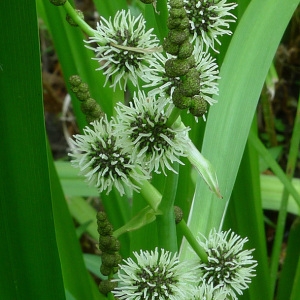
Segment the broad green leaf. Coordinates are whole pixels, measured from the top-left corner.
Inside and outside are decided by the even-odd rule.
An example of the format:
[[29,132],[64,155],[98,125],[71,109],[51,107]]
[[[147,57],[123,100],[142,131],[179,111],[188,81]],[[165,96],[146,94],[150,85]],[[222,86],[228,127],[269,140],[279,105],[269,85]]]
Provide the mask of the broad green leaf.
[[[194,199],[193,209],[190,215],[189,223],[192,231],[207,234],[212,227],[219,228],[228,204],[236,177],[258,99],[267,73],[282,35],[299,1],[298,0],[280,1],[269,0],[265,1],[253,0],[248,6],[233,36],[221,68],[218,103],[211,108],[209,113],[203,142],[202,153],[210,162],[216,170],[219,183],[220,191],[225,199],[219,199],[210,192],[203,180],[199,178]],[[187,255],[187,245],[184,245],[182,259]]]
[[[75,231],[74,224],[72,219],[64,196],[58,178],[51,155],[49,153],[49,164],[51,184],[51,189],[53,200],[53,207],[55,227],[57,240],[63,275],[64,285],[67,290],[77,299],[93,299],[97,300],[106,299],[98,290],[97,286],[91,279],[85,267],[79,242]],[[94,220],[97,218],[94,214]],[[85,221],[89,221],[92,219],[84,220]]]
[[35,1],[12,1],[0,1],[0,25],[1,31],[0,64],[0,138],[1,142],[0,161],[0,234],[1,238],[0,249],[0,299],[31,299],[58,300],[65,299],[65,294],[54,226],[48,169],[46,139],[44,122],[39,44]]
[[[300,245],[299,241],[300,235],[300,221],[298,217],[293,224],[289,233],[289,238],[287,247],[286,252],[286,256],[280,276],[278,284],[278,300],[282,300],[291,299],[296,300],[299,295],[300,278],[299,274],[300,256]],[[298,293],[295,292],[298,288]],[[292,292],[295,295],[291,296]]]

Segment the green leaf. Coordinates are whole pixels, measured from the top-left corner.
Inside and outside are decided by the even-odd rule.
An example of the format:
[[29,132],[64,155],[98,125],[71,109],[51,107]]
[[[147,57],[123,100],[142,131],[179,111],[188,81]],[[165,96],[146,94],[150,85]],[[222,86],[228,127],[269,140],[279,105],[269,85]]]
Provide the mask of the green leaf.
[[[300,272],[299,268],[300,264],[300,245],[299,241],[300,235],[300,220],[298,217],[294,222],[290,230],[288,243],[286,251],[286,258],[284,262],[282,270],[279,278],[278,287],[278,294],[277,299],[282,300],[291,299],[296,300],[299,296],[300,276],[299,278]],[[293,296],[290,295],[294,292]]]
[[84,253],[83,256],[84,261],[87,269],[92,273],[103,280],[107,280],[107,276],[102,275],[100,272],[100,267],[102,263],[101,257],[97,255]]
[[0,53],[0,97],[1,101],[0,118],[0,138],[1,142],[0,161],[0,188],[1,192],[0,205],[0,234],[1,238],[0,249],[0,299],[65,299],[65,293],[55,234],[47,159],[45,127],[44,123],[39,44],[35,1],[11,1],[0,1],[0,26],[2,30]]
[[[268,0],[264,1],[252,0],[248,6],[241,19],[233,36],[223,63],[220,74],[221,78],[219,88],[219,102],[210,109],[207,121],[203,143],[202,154],[209,160],[216,170],[219,183],[220,191],[224,198],[223,200],[216,198],[209,190],[200,177],[198,181],[189,223],[191,230],[195,233],[199,231],[206,235],[212,227],[219,228],[222,223],[223,216],[226,210],[232,191],[257,103],[267,73],[282,35],[299,1],[291,0],[283,2],[278,0]],[[187,244],[182,250],[182,259],[187,255]],[[198,217],[200,212],[203,217]]]
[[230,228],[242,237],[248,237],[249,241],[244,245],[248,249],[255,249],[253,256],[258,262],[256,269],[256,276],[252,278],[250,286],[239,299],[270,299],[271,295],[267,253],[263,214],[262,207],[262,202],[260,194],[260,183],[258,159],[258,155],[253,147],[248,143],[247,143],[237,177],[228,209],[224,226],[224,230]]
[[[106,299],[98,290],[95,283],[91,279],[85,267],[79,242],[75,231],[74,224],[72,219],[60,185],[53,161],[49,152],[49,164],[51,184],[51,189],[53,200],[53,206],[55,226],[59,252],[62,269],[65,288],[77,299]],[[94,214],[94,221],[96,218]]]
[[160,214],[160,212],[156,212],[149,206],[148,206],[144,208],[139,212],[128,222],[123,226],[118,229],[114,232],[114,236],[118,237],[119,236],[126,232],[128,232],[136,230],[143,227],[148,224],[152,222],[156,219],[156,215]]

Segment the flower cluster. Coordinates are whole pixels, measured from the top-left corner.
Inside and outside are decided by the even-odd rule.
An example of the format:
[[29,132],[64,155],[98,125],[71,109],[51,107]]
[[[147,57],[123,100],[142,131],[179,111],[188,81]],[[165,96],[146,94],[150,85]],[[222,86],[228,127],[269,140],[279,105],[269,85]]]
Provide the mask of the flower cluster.
[[115,90],[118,84],[120,89],[126,90],[126,85],[128,80],[132,82],[135,86],[138,86],[138,79],[150,76],[157,64],[155,55],[153,53],[159,45],[159,41],[155,35],[151,33],[153,30],[146,31],[145,26],[145,20],[141,14],[136,18],[128,11],[123,10],[116,13],[113,22],[110,17],[109,21],[102,17],[98,24],[94,36],[86,43],[97,43],[96,47],[87,46],[96,53],[96,59],[100,65],[99,70],[103,70],[106,77],[106,83],[112,79],[113,81],[111,85]]
[[160,167],[165,174],[165,167],[175,172],[170,163],[177,162],[182,164],[178,157],[186,155],[186,147],[188,139],[187,130],[189,129],[173,128],[167,126],[168,113],[164,110],[168,104],[168,99],[162,98],[156,100],[155,96],[147,96],[142,92],[139,91],[137,95],[134,95],[133,100],[129,106],[119,103],[116,108],[118,115],[122,121],[116,124],[116,132],[119,134],[127,132],[121,136],[121,141],[126,151],[132,153],[132,160],[142,165],[143,169],[160,173]]
[[230,35],[233,33],[228,29],[230,23],[235,22],[236,17],[229,12],[238,5],[235,3],[226,3],[226,0],[183,0],[187,14],[189,19],[190,27],[190,31],[193,36],[193,39],[201,39],[207,47],[212,49],[217,52],[218,52],[215,48],[215,41],[220,45],[219,37],[223,35]]
[[138,190],[138,187],[129,179],[132,178],[139,183],[142,179],[147,179],[147,176],[140,167],[131,161],[129,153],[125,152],[121,146],[119,139],[114,133],[113,128],[115,120],[113,119],[109,122],[106,116],[98,121],[91,122],[91,127],[85,127],[83,135],[78,134],[74,136],[75,139],[70,141],[72,148],[72,153],[68,155],[74,158],[72,161],[73,166],[80,168],[81,172],[90,184],[96,186],[100,192],[105,191],[110,192],[114,185],[122,196],[125,192],[124,185],[134,190]]
[[120,269],[118,273],[118,278],[114,280],[120,285],[113,291],[114,295],[118,297],[118,299],[135,300],[139,299],[152,300],[162,300],[166,299],[171,300],[188,299],[191,295],[191,284],[196,280],[192,270],[187,262],[180,262],[177,255],[163,249],[160,252],[156,247],[154,251],[140,251],[140,254],[134,251],[134,254],[136,261],[130,258],[126,259],[123,264],[120,265]]
[[149,178],[152,171],[159,173],[161,168],[165,175],[165,168],[175,172],[171,164],[175,162],[181,163],[179,156],[186,156],[186,150],[188,138],[187,133],[188,129],[174,128],[167,126],[168,115],[165,109],[167,99],[163,98],[158,101],[155,96],[147,96],[143,93],[139,92],[128,106],[119,103],[116,110],[118,114],[116,119],[108,121],[106,117],[91,123],[91,127],[85,127],[83,135],[78,134],[74,136],[74,140],[71,140],[72,150],[70,156],[74,158],[72,161],[73,166],[80,168],[81,172],[90,184],[96,186],[100,192],[105,191],[110,192],[114,185],[122,196],[125,192],[124,186],[136,191],[140,188],[135,184]]
[[208,256],[208,262],[204,262],[200,261],[199,266],[199,278],[201,278],[199,285],[211,286],[213,293],[218,293],[222,295],[228,295],[233,299],[237,299],[236,293],[240,296],[243,292],[243,290],[247,289],[251,281],[251,277],[255,276],[255,267],[257,266],[257,262],[253,258],[252,253],[255,249],[249,250],[243,250],[244,244],[249,240],[246,238],[242,239],[240,236],[230,231],[222,232],[217,232],[216,230],[212,230],[207,238],[201,235],[198,239],[199,245],[204,249]]
[[208,255],[208,262],[204,263],[194,259],[188,261],[180,262],[179,257],[163,249],[160,252],[156,247],[155,251],[140,251],[140,254],[134,252],[136,261],[131,258],[126,259],[119,265],[118,278],[113,281],[119,284],[113,292],[119,299],[162,299],[180,300],[184,299],[193,300],[218,300],[237,299],[236,294],[241,295],[248,286],[254,274],[257,263],[252,257],[253,250],[242,250],[247,239],[243,239],[230,231],[224,232],[217,232],[213,229],[207,238],[204,238],[204,242],[198,238],[199,245],[205,250]]

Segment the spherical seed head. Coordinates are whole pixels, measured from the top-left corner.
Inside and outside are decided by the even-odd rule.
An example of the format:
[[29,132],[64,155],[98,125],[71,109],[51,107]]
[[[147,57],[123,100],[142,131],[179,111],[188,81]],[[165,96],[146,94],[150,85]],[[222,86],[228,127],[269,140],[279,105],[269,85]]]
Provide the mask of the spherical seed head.
[[151,30],[146,31],[145,25],[145,21],[142,15],[136,17],[132,16],[130,11],[121,10],[117,12],[113,21],[112,19],[106,20],[102,17],[97,26],[94,37],[91,37],[87,43],[95,43],[99,44],[96,48],[87,46],[95,52],[97,61],[99,61],[100,66],[97,70],[103,70],[106,77],[105,86],[109,79],[113,79],[111,86],[115,89],[118,86],[125,91],[127,80],[131,81],[134,86],[138,86],[138,78],[149,77],[156,69],[157,62],[155,56],[152,51],[147,50],[159,47],[159,41],[155,35],[151,33]]
[[165,111],[166,106],[170,100],[163,98],[148,97],[143,92],[139,91],[133,98],[133,102],[126,106],[120,103],[116,108],[118,121],[116,125],[116,130],[125,149],[132,154],[132,159],[137,163],[141,165],[143,169],[160,173],[160,167],[165,174],[165,168],[170,170],[176,172],[172,167],[173,162],[183,163],[179,159],[180,156],[186,156],[186,149],[188,142],[188,138],[187,131],[190,129],[170,128],[166,125],[168,115]]
[[166,299],[171,300],[188,299],[191,291],[190,284],[195,280],[193,272],[187,262],[183,263],[179,261],[178,256],[162,249],[159,252],[156,247],[155,251],[140,251],[140,253],[134,252],[134,254],[136,261],[130,258],[123,261],[118,272],[118,278],[113,280],[119,284],[117,288],[112,293],[121,300],[146,299],[151,300],[153,299],[162,300]]
[[202,40],[207,47],[207,48],[211,48],[216,52],[215,45],[215,41],[220,45],[219,37],[223,35],[230,35],[233,33],[228,29],[230,23],[235,22],[236,17],[229,12],[237,6],[237,3],[226,3],[226,0],[184,0],[185,10],[186,8],[187,15],[190,21],[190,31],[194,38],[194,39],[198,38]]
[[74,158],[71,162],[73,166],[79,168],[89,184],[93,185],[98,188],[99,192],[106,191],[109,193],[114,185],[121,195],[125,194],[124,185],[138,192],[139,188],[131,182],[131,177],[138,181],[149,178],[145,172],[131,160],[131,155],[123,150],[123,148],[113,129],[114,118],[109,123],[106,117],[104,117],[99,120],[95,121],[89,125],[92,127],[85,127],[83,135],[75,135],[73,140],[71,140],[72,151],[69,155]]
[[112,280],[104,280],[100,282],[99,286],[99,290],[102,294],[106,295],[110,292],[116,287],[116,283],[111,281]]
[[252,253],[255,249],[249,250],[243,250],[244,244],[249,240],[246,238],[242,239],[241,237],[231,231],[223,232],[216,232],[216,230],[212,230],[207,239],[203,236],[198,236],[198,241],[208,255],[208,263],[200,262],[199,268],[201,281],[200,284],[206,284],[211,285],[215,288],[221,289],[229,295],[233,299],[237,299],[236,294],[241,295],[244,289],[248,288],[251,281],[251,277],[255,276],[255,268],[257,265],[257,261],[253,259]]
[[82,81],[79,75],[72,75],[71,77],[70,75],[69,81],[71,85],[72,86],[76,87],[80,85],[82,82]]
[[191,102],[192,102],[191,106],[189,108],[190,113],[194,115],[196,117],[202,117],[207,111],[207,103],[201,96],[197,95],[198,96],[194,96]]

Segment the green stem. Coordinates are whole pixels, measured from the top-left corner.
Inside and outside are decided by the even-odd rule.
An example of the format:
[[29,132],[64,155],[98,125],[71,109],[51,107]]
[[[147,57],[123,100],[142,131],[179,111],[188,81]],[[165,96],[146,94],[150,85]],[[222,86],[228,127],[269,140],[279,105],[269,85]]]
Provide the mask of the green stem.
[[157,212],[159,206],[161,202],[162,196],[152,184],[148,181],[147,180],[143,180],[139,182],[135,180],[135,179],[131,177],[131,181],[136,185],[140,187],[140,192],[143,197],[154,211]]
[[84,32],[89,36],[94,36],[94,30],[83,20],[79,17],[77,13],[72,6],[67,0],[66,3],[63,5],[66,11],[72,19],[73,21],[77,23],[77,24],[81,29]]
[[178,108],[176,107],[175,106],[172,110],[170,115],[166,123],[166,124],[168,127],[172,127],[173,125],[179,117],[181,112],[182,111]]
[[199,244],[191,231],[184,220],[183,218],[177,225],[187,240],[190,245],[199,257],[203,263],[208,263],[208,258],[207,254],[204,250]]
[[[289,193],[285,186],[282,196],[278,219],[276,229],[275,237],[271,259],[270,271],[271,283],[271,288],[274,294],[275,289],[278,271],[278,266],[280,258],[281,248],[284,232],[286,220],[288,203]],[[286,170],[287,177],[290,181],[293,176],[297,160],[300,141],[300,100],[299,98],[297,111],[291,143],[288,159]]]
[[[178,175],[173,172],[168,170],[163,194],[161,203],[159,208],[162,214],[156,216],[156,222],[158,230],[158,245],[159,247],[174,253],[178,251],[177,244],[176,226],[175,222],[174,209],[174,203],[177,190],[178,180]],[[179,169],[179,164],[174,162],[173,167],[178,173]]]
[[188,158],[192,165],[194,165],[197,170],[200,174],[203,179],[209,187],[216,195],[219,198],[223,198],[221,194],[219,189],[217,177],[213,167],[209,161],[204,158],[204,157],[195,146],[192,141],[189,141],[188,151],[187,155],[188,154],[187,158]]
[[113,296],[112,292],[109,292],[107,295],[107,299],[110,300],[115,300],[114,295]]

